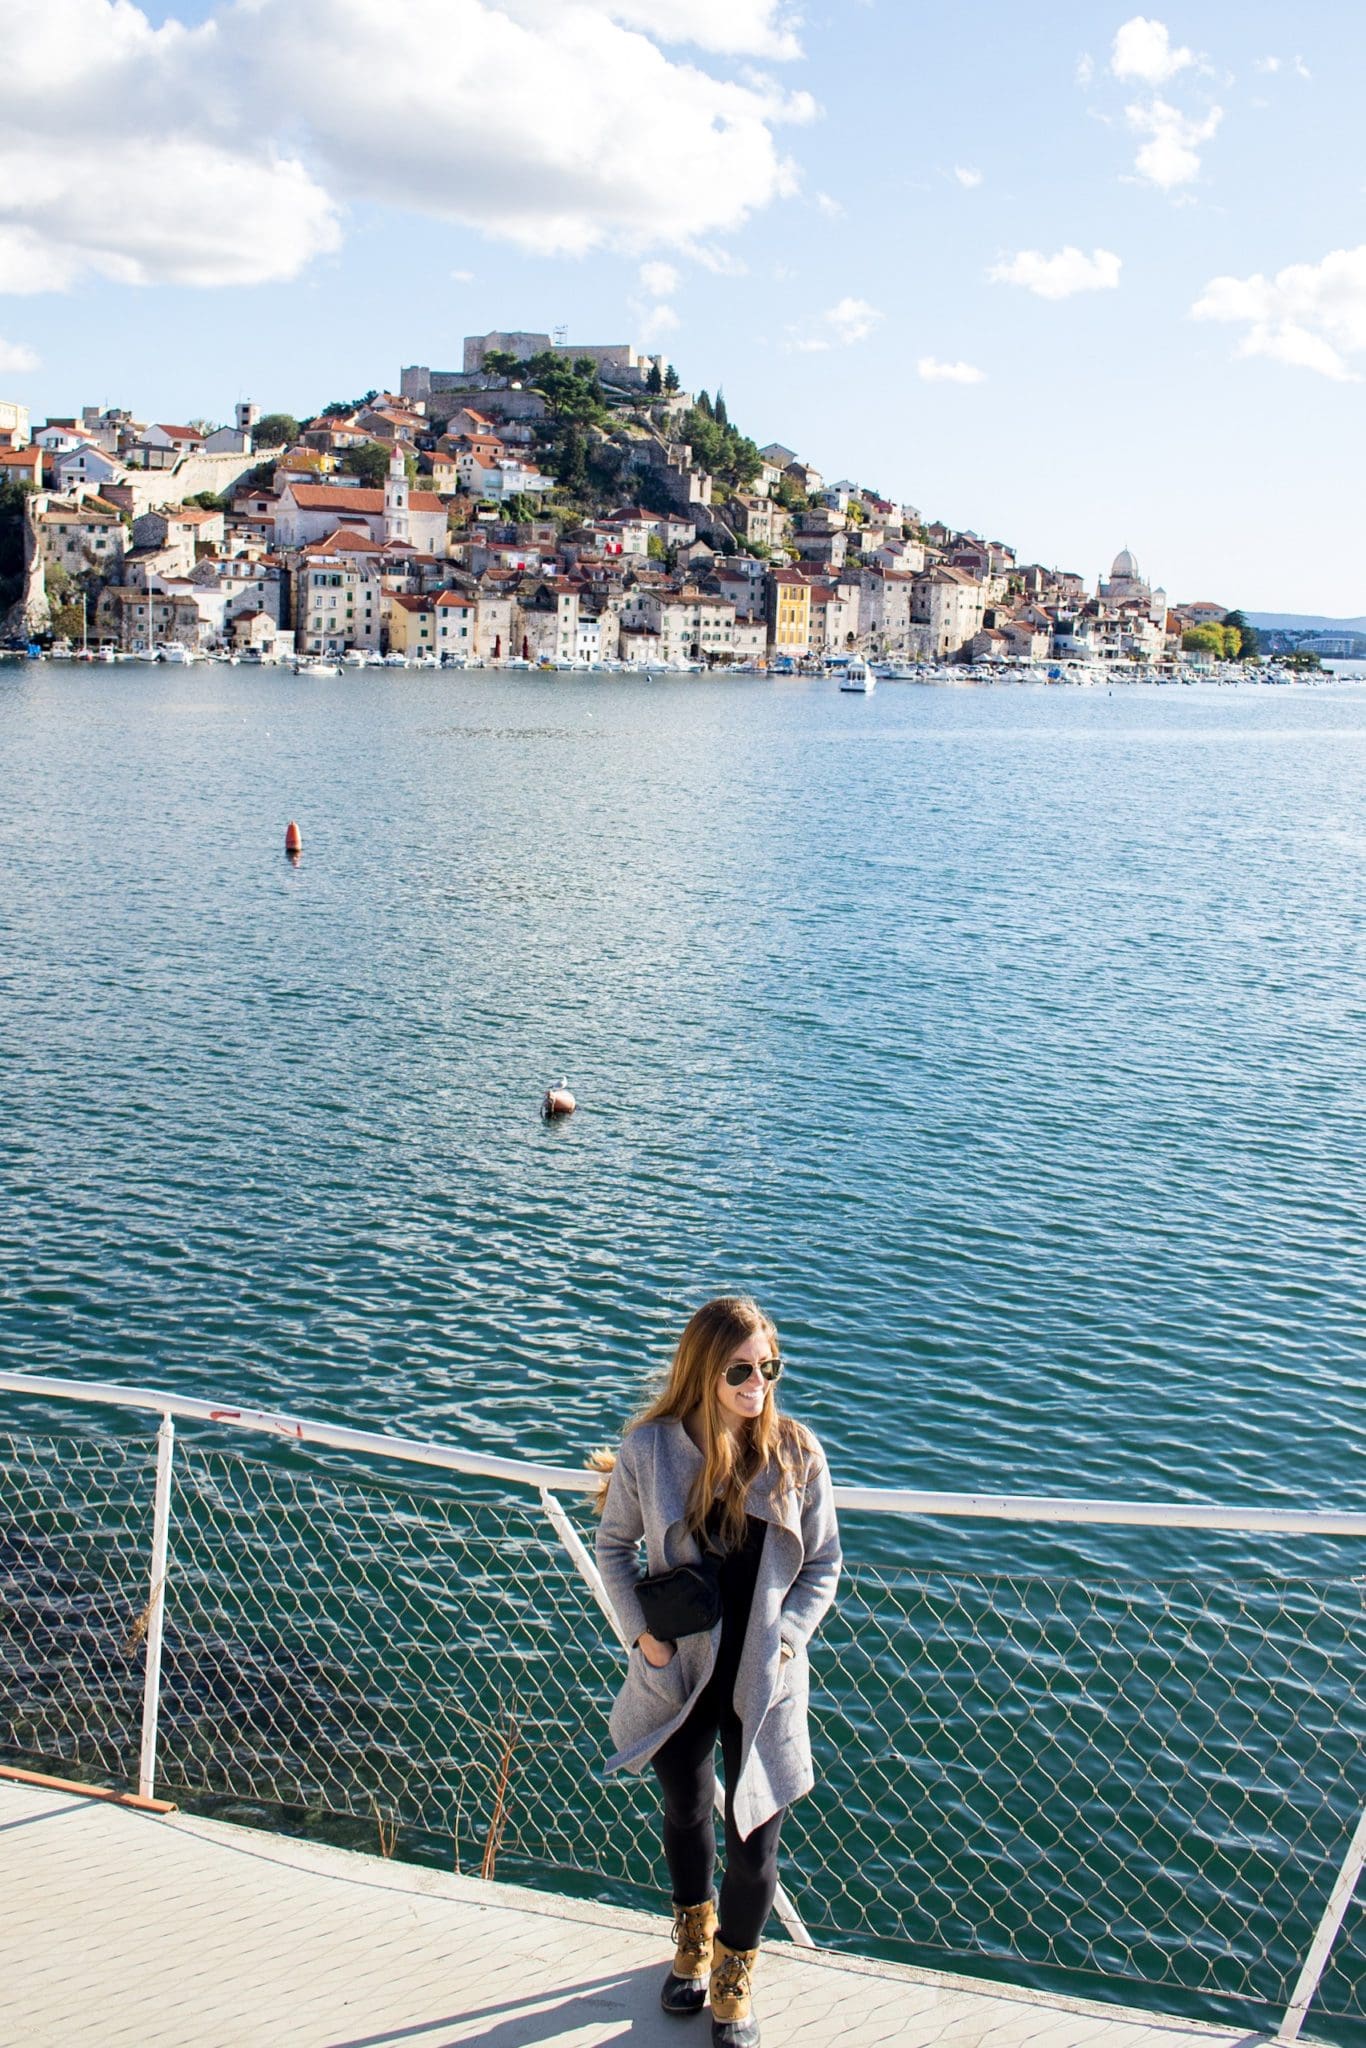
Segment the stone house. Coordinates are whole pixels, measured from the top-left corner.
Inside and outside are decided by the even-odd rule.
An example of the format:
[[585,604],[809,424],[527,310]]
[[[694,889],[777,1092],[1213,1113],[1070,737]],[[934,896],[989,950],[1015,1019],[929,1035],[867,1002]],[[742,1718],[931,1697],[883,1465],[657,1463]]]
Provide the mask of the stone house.
[[928,630],[926,652],[934,659],[947,658],[966,648],[983,626],[987,599],[984,584],[966,572],[942,565],[913,578],[913,619]]
[[877,654],[909,654],[921,651],[922,636],[916,632],[914,593],[916,579],[911,573],[870,564],[861,569],[859,576],[860,606],[860,629],[870,649]]
[[110,580],[119,576],[127,545],[127,535],[120,515],[111,508],[89,500],[79,505],[48,502],[37,512],[36,526],[40,550],[45,564],[60,566],[75,575],[94,570]]
[[134,518],[132,529],[134,545],[141,547],[179,546],[188,550],[187,569],[192,566],[197,549],[223,547],[226,528],[224,512],[191,505],[179,505],[143,513]]

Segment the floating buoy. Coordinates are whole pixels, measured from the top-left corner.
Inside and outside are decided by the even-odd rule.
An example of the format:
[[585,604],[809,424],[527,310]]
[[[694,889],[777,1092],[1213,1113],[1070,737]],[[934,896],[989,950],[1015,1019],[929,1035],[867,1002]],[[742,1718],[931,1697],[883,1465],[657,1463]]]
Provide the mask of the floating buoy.
[[285,835],[285,849],[287,853],[294,854],[302,853],[302,837],[300,829],[296,822],[290,820]]
[[562,1078],[560,1085],[547,1090],[542,1103],[541,1114],[544,1119],[549,1120],[573,1114],[576,1108],[576,1099],[568,1089],[566,1080]]

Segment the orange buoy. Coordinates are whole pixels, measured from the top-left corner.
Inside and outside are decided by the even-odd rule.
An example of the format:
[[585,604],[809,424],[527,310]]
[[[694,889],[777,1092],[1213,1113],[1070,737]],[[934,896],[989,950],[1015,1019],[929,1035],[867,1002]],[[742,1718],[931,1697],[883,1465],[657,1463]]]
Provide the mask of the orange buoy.
[[302,852],[302,837],[300,829],[296,822],[290,821],[287,827],[285,838],[285,849],[287,853],[296,854]]
[[576,1108],[576,1099],[568,1090],[566,1081],[562,1080],[558,1088],[554,1087],[547,1090],[543,1100],[541,1113],[543,1118],[548,1120],[573,1114]]

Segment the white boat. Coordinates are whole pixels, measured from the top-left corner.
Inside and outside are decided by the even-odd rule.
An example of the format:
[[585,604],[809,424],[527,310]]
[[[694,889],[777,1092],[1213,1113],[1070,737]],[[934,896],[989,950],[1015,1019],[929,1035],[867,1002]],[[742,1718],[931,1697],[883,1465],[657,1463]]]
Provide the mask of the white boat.
[[840,677],[839,687],[842,692],[865,694],[872,694],[876,688],[876,679],[867,661],[858,656],[845,666]]
[[356,669],[365,668],[368,664],[368,656],[364,650],[356,649],[349,649],[343,654],[342,661],[343,668]]
[[179,643],[166,643],[159,649],[157,658],[164,663],[174,665],[189,665],[198,659],[197,652]]
[[338,663],[316,658],[296,659],[293,665],[293,672],[296,676],[313,677],[335,677],[341,675],[341,669]]
[[395,651],[385,655],[382,659],[381,665],[386,667],[405,668],[409,667],[409,661],[407,656],[401,652]]

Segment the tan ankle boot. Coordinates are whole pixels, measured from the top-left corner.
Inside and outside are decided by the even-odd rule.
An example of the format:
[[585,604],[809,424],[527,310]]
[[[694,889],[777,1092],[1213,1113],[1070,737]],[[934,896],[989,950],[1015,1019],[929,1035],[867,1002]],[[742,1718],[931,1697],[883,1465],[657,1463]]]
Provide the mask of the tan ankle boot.
[[698,1905],[682,1907],[676,1903],[673,1933],[675,1952],[672,1969],[661,1989],[660,2001],[663,2011],[678,2016],[691,2015],[701,2010],[706,2001],[706,1985],[713,1958],[713,1940],[717,1923],[715,1895]]
[[712,2015],[712,2048],[757,2048],[760,2041],[759,2025],[751,2010],[752,1977],[760,1950],[731,1950],[718,1937],[714,1942],[714,1957],[709,1990]]

